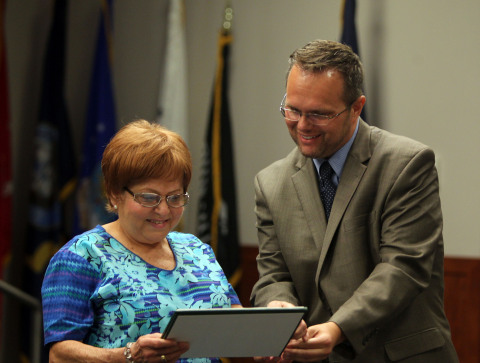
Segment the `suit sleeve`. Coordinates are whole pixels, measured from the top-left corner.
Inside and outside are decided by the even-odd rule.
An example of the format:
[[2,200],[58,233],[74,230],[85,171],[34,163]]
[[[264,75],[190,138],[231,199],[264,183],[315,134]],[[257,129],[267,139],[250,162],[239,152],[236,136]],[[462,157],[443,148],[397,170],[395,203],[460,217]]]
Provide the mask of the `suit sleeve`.
[[257,218],[257,230],[259,246],[259,254],[257,257],[257,266],[260,278],[253,288],[251,296],[251,301],[253,306],[265,306],[272,300],[286,301],[298,306],[299,303],[291,277],[286,264],[280,247],[268,202],[265,192],[262,187],[261,177],[257,175],[254,182],[255,188],[255,211]]
[[379,231],[380,237],[378,248],[379,261],[365,281],[359,286],[351,297],[337,309],[331,319],[338,324],[357,353],[364,349],[369,338],[396,318],[405,310],[435,281],[441,281],[443,254],[442,221],[437,174],[434,164],[434,155],[431,149],[424,148],[416,153],[402,168],[385,197],[383,208],[378,211],[378,225],[372,228]]

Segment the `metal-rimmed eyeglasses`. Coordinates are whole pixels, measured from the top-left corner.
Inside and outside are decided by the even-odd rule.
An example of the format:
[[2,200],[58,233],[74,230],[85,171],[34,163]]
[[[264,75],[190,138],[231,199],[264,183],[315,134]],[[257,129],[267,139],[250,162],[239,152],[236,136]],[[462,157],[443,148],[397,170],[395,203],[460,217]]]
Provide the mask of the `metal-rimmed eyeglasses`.
[[188,204],[189,199],[189,195],[188,193],[169,195],[165,197],[155,193],[133,193],[129,188],[125,187],[123,189],[133,196],[134,201],[145,207],[153,208],[157,206],[161,203],[162,199],[165,199],[168,206],[173,208],[177,208],[182,207]]
[[352,103],[339,113],[332,115],[321,114],[312,112],[313,113],[302,113],[301,111],[285,107],[286,93],[283,98],[279,108],[281,113],[285,119],[291,121],[298,122],[303,114],[310,123],[317,125],[327,125],[331,121],[339,116],[350,108]]

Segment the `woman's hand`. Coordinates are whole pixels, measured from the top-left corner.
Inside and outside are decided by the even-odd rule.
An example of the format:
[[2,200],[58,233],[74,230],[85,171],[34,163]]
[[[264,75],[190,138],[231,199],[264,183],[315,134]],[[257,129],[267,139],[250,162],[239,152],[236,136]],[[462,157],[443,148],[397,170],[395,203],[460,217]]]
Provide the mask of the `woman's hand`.
[[177,361],[183,353],[184,354],[189,348],[189,344],[186,342],[179,342],[169,339],[162,339],[162,334],[158,333],[154,333],[139,337],[137,341],[133,343],[130,349],[132,360],[139,363],[143,362],[154,363],[165,363],[169,362],[173,363]]

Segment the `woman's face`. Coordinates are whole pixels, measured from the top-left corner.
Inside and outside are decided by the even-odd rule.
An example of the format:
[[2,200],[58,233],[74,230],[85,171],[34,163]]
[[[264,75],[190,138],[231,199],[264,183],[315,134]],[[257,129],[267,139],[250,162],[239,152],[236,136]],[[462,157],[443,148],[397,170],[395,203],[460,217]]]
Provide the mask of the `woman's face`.
[[118,197],[112,201],[117,205],[119,227],[123,235],[130,243],[144,245],[154,245],[163,241],[168,233],[177,225],[181,218],[183,213],[184,207],[173,208],[167,205],[165,197],[172,195],[184,193],[182,181],[169,181],[162,179],[150,179],[145,181],[127,186],[134,193],[155,193],[162,196],[161,203],[154,207],[145,207],[135,201],[132,195],[125,191]]

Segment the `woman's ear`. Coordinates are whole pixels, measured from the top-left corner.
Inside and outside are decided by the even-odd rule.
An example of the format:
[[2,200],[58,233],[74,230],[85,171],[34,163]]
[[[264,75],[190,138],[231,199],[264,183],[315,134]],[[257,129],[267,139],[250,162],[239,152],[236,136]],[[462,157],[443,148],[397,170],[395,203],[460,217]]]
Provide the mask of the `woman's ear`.
[[108,195],[110,196],[106,196],[107,200],[108,207],[109,210],[115,213],[117,213],[119,202],[121,201],[120,196],[116,195]]

